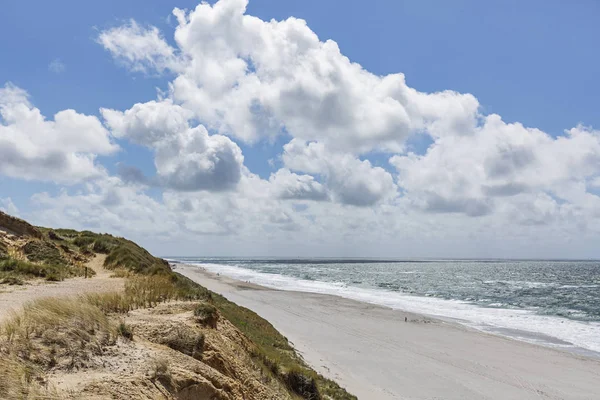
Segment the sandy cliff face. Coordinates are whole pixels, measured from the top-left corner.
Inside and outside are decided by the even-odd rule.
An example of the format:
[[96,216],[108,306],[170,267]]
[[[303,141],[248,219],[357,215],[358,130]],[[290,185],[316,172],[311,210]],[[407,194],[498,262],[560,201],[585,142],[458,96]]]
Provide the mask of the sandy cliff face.
[[[120,338],[101,354],[88,361],[88,367],[75,372],[68,368],[56,369],[48,378],[50,385],[56,387],[59,394],[67,398],[113,399],[117,398],[138,399],[161,398],[186,400],[198,399],[233,400],[291,399],[290,395],[278,380],[270,378],[251,358],[253,344],[226,319],[219,317],[214,327],[199,323],[192,313],[193,305],[188,302],[162,304],[152,309],[135,310],[122,320],[133,332],[132,340]],[[193,338],[203,337],[203,347],[195,352]]]

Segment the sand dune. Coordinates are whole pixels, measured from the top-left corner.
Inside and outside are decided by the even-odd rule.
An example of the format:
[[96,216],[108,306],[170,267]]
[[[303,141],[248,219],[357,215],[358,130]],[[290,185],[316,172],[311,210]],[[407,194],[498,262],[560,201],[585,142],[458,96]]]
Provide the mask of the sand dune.
[[332,296],[271,290],[212,275],[195,267],[179,265],[176,270],[237,303],[253,310],[270,322],[290,340],[316,370],[335,380],[362,399],[600,399],[600,361],[556,350],[470,330],[459,325]]
[[120,278],[111,278],[112,272],[105,269],[103,265],[106,255],[97,255],[85,265],[95,271],[96,275],[88,279],[81,277],[73,278],[58,282],[48,282],[41,280],[28,282],[25,286],[9,286],[5,285],[1,288],[0,295],[0,320],[9,315],[11,311],[17,311],[26,303],[33,300],[46,297],[53,297],[74,296],[86,293],[95,293],[119,291],[123,289],[124,279]]

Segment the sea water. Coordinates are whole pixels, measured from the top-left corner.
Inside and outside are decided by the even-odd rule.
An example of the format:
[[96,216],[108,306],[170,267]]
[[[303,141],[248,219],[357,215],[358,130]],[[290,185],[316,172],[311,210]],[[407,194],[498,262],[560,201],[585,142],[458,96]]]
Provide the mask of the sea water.
[[587,261],[499,260],[432,260],[400,261],[356,259],[236,259],[214,258],[172,258],[171,261],[201,266],[209,271],[276,289],[330,294],[389,307],[453,320],[477,329],[535,343],[598,356],[600,352],[600,262]]

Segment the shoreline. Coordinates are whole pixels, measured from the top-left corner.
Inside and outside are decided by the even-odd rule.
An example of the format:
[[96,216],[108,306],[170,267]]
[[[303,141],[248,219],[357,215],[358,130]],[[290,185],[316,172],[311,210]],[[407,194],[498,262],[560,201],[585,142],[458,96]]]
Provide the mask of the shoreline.
[[[202,268],[211,273],[229,277],[235,280],[255,283],[269,289],[293,292],[326,294],[384,307],[403,312],[410,312],[448,322],[456,323],[478,331],[539,345],[589,357],[600,359],[600,322],[587,321],[566,318],[551,314],[539,313],[531,309],[515,307],[503,307],[497,303],[489,307],[464,300],[404,294],[398,291],[354,286],[350,283],[340,285],[327,281],[307,280],[293,276],[263,273],[248,269],[226,265],[194,262],[190,265]],[[183,261],[172,260],[177,264]]]
[[575,399],[600,398],[600,362],[592,357],[478,330],[450,320],[402,311],[327,294],[322,294],[276,290],[218,275],[196,266],[177,263],[174,270],[237,303],[256,312],[270,322],[289,339],[310,365],[321,374],[335,380],[360,398],[395,399],[402,398],[503,399],[507,398],[532,399],[546,398]]

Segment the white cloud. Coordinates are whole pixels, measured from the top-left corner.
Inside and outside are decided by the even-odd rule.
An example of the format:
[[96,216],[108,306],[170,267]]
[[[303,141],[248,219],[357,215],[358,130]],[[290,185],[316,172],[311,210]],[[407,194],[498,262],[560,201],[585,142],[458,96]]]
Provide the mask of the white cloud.
[[[102,118],[114,137],[144,146],[153,151],[156,176],[146,176],[134,165],[118,165],[120,178],[108,176],[95,162],[95,154],[110,154],[116,147],[97,119],[67,110],[48,122],[27,100],[26,94],[13,87],[2,91],[4,125],[0,125],[0,141],[12,140],[9,146],[0,146],[0,153],[12,150],[13,158],[0,157],[0,174],[18,177],[74,182],[104,175],[78,192],[64,191],[57,195],[41,194],[33,197],[39,209],[34,215],[38,223],[102,229],[152,241],[160,252],[168,241],[171,252],[193,254],[434,256],[481,257],[506,256],[598,256],[596,243],[600,235],[600,132],[578,126],[557,138],[539,130],[503,122],[498,115],[481,115],[478,101],[473,95],[447,91],[426,94],[408,86],[402,73],[377,76],[344,56],[335,41],[319,39],[303,20],[265,21],[245,14],[246,0],[220,0],[212,6],[204,2],[191,11],[174,10],[178,22],[172,47],[157,29],[133,22],[102,32],[97,41],[128,69],[146,74],[164,73],[173,79],[157,100],[136,104],[124,111],[101,109]],[[265,180],[247,170],[241,150],[234,140],[270,146],[278,134],[290,140],[268,164],[282,166]],[[405,152],[405,141],[413,135],[425,135],[433,141],[422,155]],[[394,168],[374,166],[373,155],[381,159],[382,153]],[[145,193],[145,185],[161,186],[162,195]],[[56,147],[51,137],[62,138]],[[52,163],[53,156],[65,161]]]
[[[209,135],[204,126],[200,125],[193,128],[189,126],[188,120],[191,116],[188,111],[168,100],[160,102],[153,101],[136,105],[124,112],[106,109],[100,111],[116,137],[126,138],[138,144],[146,146],[154,150],[157,175],[154,183],[163,186],[184,191],[211,190],[229,190],[235,188],[241,177],[243,162],[243,156],[239,147],[224,135]],[[127,171],[131,178],[139,174],[131,169]]]
[[128,110],[124,112],[115,110],[102,108],[101,113],[107,125],[111,130],[114,136],[120,138],[126,138],[131,141],[141,145],[150,147],[162,140],[167,139],[189,128],[188,121],[192,116],[191,112],[177,105],[175,105],[169,100],[162,101],[150,101],[146,103],[138,103]]
[[[235,0],[222,0],[212,6],[204,2],[188,13],[178,9],[174,11],[179,23],[174,36],[181,56],[174,62],[175,50],[167,45],[154,28],[142,30],[135,22],[100,34],[100,43],[118,59],[126,59],[133,70],[144,70],[152,66],[160,71],[168,67],[178,74],[171,85],[171,95],[176,102],[193,111],[208,127],[249,142],[276,135],[284,129],[293,136],[305,140],[325,142],[329,148],[358,152],[380,149],[402,150],[405,139],[413,132],[429,127],[433,130],[450,129],[466,130],[474,127],[479,103],[473,96],[449,91],[431,94],[422,93],[406,86],[403,74],[393,74],[381,77],[367,71],[343,55],[333,40],[322,42],[303,20],[292,18],[282,21],[266,21],[244,14],[247,1]],[[126,43],[144,43],[144,45],[116,46],[107,37]],[[156,54],[168,62],[155,61]]]
[[306,175],[299,175],[291,172],[287,169],[283,168],[270,176],[269,181],[273,185],[275,196],[282,199],[309,200],[322,201],[328,200],[329,196],[324,186],[315,180],[314,176]]
[[431,145],[426,154],[420,156],[413,154],[393,156],[390,161],[399,171],[398,185],[406,191],[406,196],[416,205],[425,210],[436,212],[459,212],[473,217],[493,213],[495,208],[508,206],[518,196],[530,199],[535,203],[540,195],[550,194],[578,206],[597,206],[597,196],[585,194],[585,181],[594,181],[600,174],[600,132],[589,130],[579,127],[569,130],[565,136],[554,138],[539,130],[524,127],[520,124],[506,124],[496,114],[484,118],[483,124],[470,135],[448,134]]
[[142,27],[132,19],[128,24],[106,30],[100,33],[98,41],[104,48],[111,52],[117,61],[122,63],[133,71],[140,72],[150,72],[155,70],[161,72],[167,69],[175,69],[177,64],[176,56],[172,47],[168,45],[156,27]]
[[9,83],[0,89],[0,174],[16,178],[51,181],[67,184],[80,182],[105,175],[104,169],[95,162],[96,155],[109,155],[118,150],[118,146],[111,142],[110,134],[96,117],[80,114],[73,110],[64,110],[56,113],[53,120],[47,120],[38,109],[32,106],[25,91]]
[[325,178],[327,187],[333,194],[334,199],[341,203],[357,206],[371,206],[383,200],[393,198],[396,193],[396,188],[391,175],[381,167],[373,167],[368,160],[360,160],[351,155],[344,153],[331,152],[321,143],[314,142],[308,143],[294,139],[284,146],[284,152],[282,158],[285,165],[290,169],[315,174],[321,174]]
[[64,72],[66,70],[66,66],[60,59],[56,58],[49,63],[48,67],[49,71],[50,71],[57,74]]

